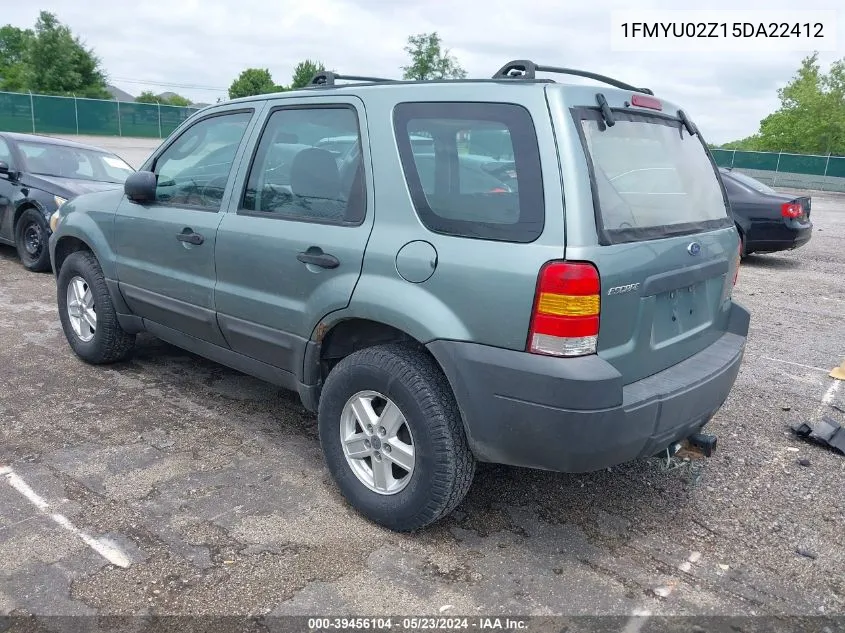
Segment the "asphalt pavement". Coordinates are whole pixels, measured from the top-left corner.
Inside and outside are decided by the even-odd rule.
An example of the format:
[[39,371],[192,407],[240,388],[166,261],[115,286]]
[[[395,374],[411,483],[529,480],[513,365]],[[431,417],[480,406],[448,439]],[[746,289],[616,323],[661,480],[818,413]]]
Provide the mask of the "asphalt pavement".
[[0,250],[0,614],[75,615],[183,614],[202,615],[430,614],[569,615],[845,615],[845,456],[794,438],[787,424],[826,415],[845,425],[845,386],[827,375],[845,356],[845,196],[814,194],[814,235],[809,245],[794,252],[749,257],[742,265],[735,297],[753,313],[747,353],[735,388],[708,428],[720,437],[717,453],[700,467],[665,470],[657,460],[633,463],[588,475],[570,475],[483,465],[467,498],[452,516],[417,534],[390,533],[360,518],[337,493],[322,461],[315,422],[293,395],[143,335],[131,362],[107,367],[86,366],[71,353],[58,323],[54,277],[24,271],[10,247]]

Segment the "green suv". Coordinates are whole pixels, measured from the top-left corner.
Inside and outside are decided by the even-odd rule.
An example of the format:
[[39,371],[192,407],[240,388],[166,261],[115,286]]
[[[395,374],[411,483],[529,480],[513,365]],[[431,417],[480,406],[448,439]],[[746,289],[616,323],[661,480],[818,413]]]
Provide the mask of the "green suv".
[[[62,327],[73,352],[91,364],[111,363],[128,357],[136,334],[145,330],[171,344],[299,393],[305,407],[316,414],[325,462],[342,493],[365,517],[394,530],[417,530],[456,508],[470,487],[477,460],[565,472],[586,472],[657,454],[672,454],[688,441],[709,451],[716,438],[700,433],[732,389],[743,355],[750,314],[730,299],[739,267],[739,240],[714,163],[695,125],[682,110],[645,90],[597,74],[514,61],[486,80],[402,82],[322,73],[304,90],[238,99],[203,109],[180,126],[119,191],[85,194],[62,206],[51,220],[50,251]],[[538,71],[597,79],[597,85],[568,85],[536,77]],[[337,138],[354,141],[334,148]]]

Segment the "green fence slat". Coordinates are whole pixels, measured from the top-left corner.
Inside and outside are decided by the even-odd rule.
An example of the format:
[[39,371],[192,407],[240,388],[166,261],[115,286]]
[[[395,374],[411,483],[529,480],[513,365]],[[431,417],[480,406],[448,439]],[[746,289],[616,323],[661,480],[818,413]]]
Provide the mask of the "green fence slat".
[[778,153],[737,151],[734,157],[733,167],[736,168],[776,171],[778,163]]
[[827,176],[845,178],[845,157],[831,157],[827,169]]
[[0,130],[14,132],[32,133],[32,119],[30,103],[30,96],[26,94],[10,93],[0,92]]
[[823,176],[825,172],[825,166],[827,162],[827,156],[815,156],[791,154],[783,154],[777,171],[781,172]]
[[76,134],[77,126],[74,99],[70,97],[62,97],[35,95],[32,99],[35,123],[35,132],[45,134],[53,133],[66,134]]
[[117,101],[112,101],[85,99],[77,99],[77,109],[79,120],[79,133],[89,135],[118,136],[119,134]]
[[158,114],[159,106],[154,104],[120,102],[120,128],[122,136],[131,137],[146,137],[159,138],[159,123]]
[[161,106],[161,132],[163,137],[166,137],[191,115],[196,111],[195,109],[175,106]]
[[713,156],[714,160],[719,167],[730,167],[733,156],[733,150],[716,149],[712,149],[711,152]]
[[0,92],[0,131],[33,133],[33,109],[34,105],[35,132],[49,134],[73,134],[159,138],[166,137],[198,109],[187,107],[163,106],[141,103],[91,99],[18,93]]

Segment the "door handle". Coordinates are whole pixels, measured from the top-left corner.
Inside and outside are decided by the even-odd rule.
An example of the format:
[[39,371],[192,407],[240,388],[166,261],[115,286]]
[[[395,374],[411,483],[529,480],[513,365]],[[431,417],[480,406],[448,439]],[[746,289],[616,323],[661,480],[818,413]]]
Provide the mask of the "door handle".
[[312,247],[307,250],[297,254],[297,258],[300,262],[317,266],[328,269],[332,269],[338,267],[340,262],[335,256],[325,253],[318,247]]
[[182,232],[176,235],[177,240],[191,244],[196,245],[201,245],[204,241],[204,237],[200,234],[194,232],[190,229],[186,229]]

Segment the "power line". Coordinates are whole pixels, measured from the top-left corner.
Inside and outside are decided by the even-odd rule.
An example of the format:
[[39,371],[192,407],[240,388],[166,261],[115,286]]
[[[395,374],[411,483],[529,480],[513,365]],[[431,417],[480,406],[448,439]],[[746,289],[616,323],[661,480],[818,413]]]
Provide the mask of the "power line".
[[118,77],[109,77],[110,80],[126,83],[164,87],[211,91],[216,92],[227,92],[227,88],[216,87],[194,84],[185,84],[162,81],[151,81]]

